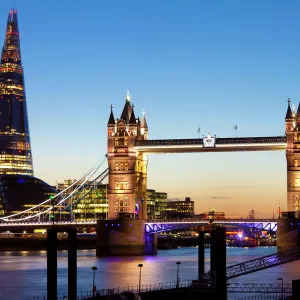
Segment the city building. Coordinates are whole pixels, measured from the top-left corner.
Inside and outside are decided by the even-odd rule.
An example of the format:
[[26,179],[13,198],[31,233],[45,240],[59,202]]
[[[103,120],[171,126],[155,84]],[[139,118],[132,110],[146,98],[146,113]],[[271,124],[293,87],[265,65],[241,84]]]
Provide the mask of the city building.
[[0,174],[12,174],[33,175],[33,169],[29,129],[27,113],[25,88],[23,70],[21,58],[20,44],[17,11],[11,8],[8,18],[4,44],[2,49],[0,71],[0,160]]
[[147,209],[147,218],[155,220],[156,219],[162,219],[166,218],[167,198],[167,193],[163,192],[156,192],[155,190],[151,189],[147,189],[146,193]]
[[[107,219],[108,213],[108,196],[107,198],[108,184],[101,184],[94,188],[89,191],[83,188],[82,191],[72,198],[72,214],[74,219],[79,221],[82,220],[90,220]],[[147,219],[164,219],[166,210],[167,202],[167,193],[161,192],[157,192],[152,189],[147,189],[146,197],[147,205]],[[67,179],[60,183],[58,183],[56,188],[59,193],[77,181],[74,179]],[[74,186],[69,192],[79,187],[74,185]]]
[[55,189],[40,179],[33,177],[33,169],[26,101],[26,97],[23,70],[21,59],[20,43],[17,10],[11,9],[8,16],[5,39],[1,54],[0,75],[0,215],[5,216],[23,211],[29,208],[33,207],[49,198],[57,193]]
[[186,197],[185,200],[173,199],[169,199],[167,202],[166,213],[166,217],[169,218],[185,218],[194,217],[194,201],[191,200],[190,197]]
[[[108,210],[107,189],[107,184],[101,184],[90,188],[84,188],[79,189],[78,193],[70,199],[72,219],[79,221],[88,220],[92,220],[107,219]],[[77,181],[73,179],[69,179],[57,184],[57,189],[59,192],[62,191]],[[74,185],[72,189],[68,191],[71,193],[73,190],[78,188],[78,185]]]

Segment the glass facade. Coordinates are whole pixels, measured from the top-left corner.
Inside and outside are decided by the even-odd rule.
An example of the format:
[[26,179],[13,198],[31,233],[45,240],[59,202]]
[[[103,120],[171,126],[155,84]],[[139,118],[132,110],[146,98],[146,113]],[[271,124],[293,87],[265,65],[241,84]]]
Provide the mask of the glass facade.
[[[72,206],[72,210],[73,218],[78,221],[83,221],[103,219],[107,219],[108,210],[107,189],[107,184],[102,184],[97,186],[89,188],[85,187],[80,189],[76,195],[72,197],[71,201],[73,205]],[[61,191],[65,189],[75,182],[77,180],[68,179],[62,183],[58,183],[57,188],[58,191]],[[78,186],[74,185],[73,189],[76,189]]]
[[1,55],[0,76],[0,174],[16,174],[33,175],[33,170],[28,119],[27,114],[26,99],[23,69],[21,59],[19,32],[18,26],[17,11],[13,9],[9,12],[4,44]]
[[167,197],[167,193],[161,192],[155,192],[157,191],[151,189],[147,189],[146,195],[147,205],[147,218],[150,219],[154,220],[159,219],[165,219],[166,217]]
[[178,200],[169,200],[168,199],[166,212],[167,218],[179,218],[194,217],[194,201],[191,200],[190,197],[186,197],[184,201]]
[[[6,216],[12,214],[21,212],[28,208],[33,207],[54,195],[57,193],[56,189],[43,181],[37,178],[31,176],[23,175],[0,175],[0,216]],[[36,213],[39,213],[38,208]]]

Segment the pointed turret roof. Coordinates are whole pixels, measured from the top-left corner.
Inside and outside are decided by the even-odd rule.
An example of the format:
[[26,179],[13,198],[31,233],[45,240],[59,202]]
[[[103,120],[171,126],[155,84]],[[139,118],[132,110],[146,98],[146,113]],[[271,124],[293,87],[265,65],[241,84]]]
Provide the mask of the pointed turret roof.
[[148,129],[148,128],[145,115],[145,111],[144,109],[142,113],[143,115],[141,124],[141,128],[143,128]]
[[113,112],[113,107],[112,104],[110,108],[111,108],[110,116],[107,124],[110,125],[115,125],[115,120]]
[[297,115],[300,115],[300,101],[298,107],[297,111]]
[[289,119],[293,118],[293,114],[290,106],[290,98],[288,98],[288,106],[286,115],[285,119]]
[[136,118],[134,112],[134,105],[132,105],[131,108],[131,114],[129,122],[129,124],[136,124]]
[[129,92],[127,92],[126,101],[125,105],[122,112],[120,119],[121,119],[125,120],[126,124],[128,124],[131,116],[132,110],[130,103],[130,99]]

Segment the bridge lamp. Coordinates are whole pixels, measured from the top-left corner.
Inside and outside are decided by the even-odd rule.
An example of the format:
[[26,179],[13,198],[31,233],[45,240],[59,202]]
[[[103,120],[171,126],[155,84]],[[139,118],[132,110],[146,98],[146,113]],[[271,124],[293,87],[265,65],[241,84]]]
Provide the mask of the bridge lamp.
[[138,291],[140,294],[141,280],[141,269],[143,266],[143,264],[139,264],[138,267],[140,268],[139,277],[139,286]]
[[241,239],[243,236],[243,234],[242,233],[238,233],[238,237]]

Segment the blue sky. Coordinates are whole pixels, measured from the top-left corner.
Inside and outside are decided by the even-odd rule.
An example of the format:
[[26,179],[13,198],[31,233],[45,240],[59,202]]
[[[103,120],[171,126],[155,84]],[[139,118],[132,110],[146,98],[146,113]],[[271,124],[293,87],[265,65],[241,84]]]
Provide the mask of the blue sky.
[[[106,153],[106,125],[109,114],[109,106],[113,103],[115,116],[119,116],[125,101],[126,91],[130,90],[137,115],[141,115],[142,108],[146,110],[150,139],[171,138],[196,138],[199,124],[203,135],[209,132],[220,137],[236,136],[232,126],[238,124],[238,136],[261,136],[282,135],[284,131],[284,119],[288,96],[296,105],[300,99],[299,82],[300,78],[299,45],[300,28],[299,1],[156,1],[65,1],[2,0],[0,4],[0,41],[4,39],[7,15],[12,5],[18,9],[22,55],[25,77],[35,175],[51,184],[65,179],[78,177]],[[268,153],[233,153],[199,154],[149,155],[148,187],[167,192],[170,198],[190,196],[196,203],[197,213],[213,208],[238,216],[246,215],[252,207],[259,212],[259,216],[271,216],[279,204],[284,208],[286,201],[286,168],[284,152]]]

